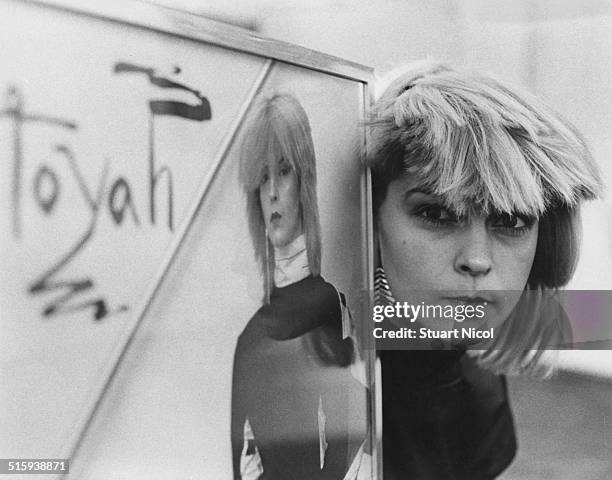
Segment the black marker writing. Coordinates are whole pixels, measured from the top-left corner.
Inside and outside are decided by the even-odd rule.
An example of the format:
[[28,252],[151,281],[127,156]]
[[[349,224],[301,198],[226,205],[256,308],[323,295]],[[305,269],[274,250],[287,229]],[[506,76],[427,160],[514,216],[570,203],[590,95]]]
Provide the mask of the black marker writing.
[[[57,297],[48,303],[42,312],[45,317],[92,308],[94,318],[98,321],[113,313],[126,310],[127,306],[123,305],[111,309],[103,295],[86,296],[96,288],[92,276],[83,275],[79,278],[69,278],[68,272],[71,262],[92,242],[102,210],[106,209],[117,227],[123,225],[127,217],[134,225],[141,226],[141,221],[128,179],[119,175],[108,185],[109,160],[106,159],[95,191],[90,190],[78,165],[76,156],[64,139],[52,147],[53,154],[62,157],[67,163],[70,174],[78,187],[82,198],[89,211],[89,219],[86,229],[64,254],[28,285],[28,292],[35,295],[45,293],[59,293]],[[173,231],[173,183],[172,172],[167,165],[156,166],[155,147],[155,117],[168,116],[199,122],[212,119],[210,102],[198,90],[156,74],[155,70],[119,61],[114,66],[114,73],[133,73],[145,75],[151,84],[161,89],[186,92],[193,96],[194,103],[183,102],[171,99],[149,99],[148,177],[150,222],[154,226],[156,218],[156,194],[162,181],[167,183],[168,228]],[[12,130],[12,175],[11,208],[13,237],[20,239],[23,231],[22,217],[24,156],[24,125],[31,123],[54,127],[64,134],[74,134],[78,129],[78,123],[63,118],[25,112],[23,95],[16,86],[9,86],[5,93],[5,108],[0,110],[0,116],[9,118]],[[38,166],[32,179],[32,199],[45,216],[51,216],[62,199],[71,197],[62,195],[64,184],[51,163]],[[175,74],[180,73],[180,69],[175,67]],[[105,192],[107,197],[104,203]]]
[[[43,315],[47,317],[64,312],[75,311],[93,307],[95,320],[99,320],[111,313],[103,296],[76,303],[69,303],[77,295],[94,288],[94,283],[91,278],[71,279],[54,279],[86,245],[92,236],[99,211],[100,199],[106,179],[106,166],[103,179],[96,197],[91,195],[76,164],[74,157],[66,145],[58,145],[54,151],[66,158],[81,190],[82,194],[92,213],[88,229],[66,253],[48,269],[30,284],[28,290],[32,295],[67,289],[67,292],[50,302],[43,310]],[[13,237],[21,238],[22,228],[21,207],[22,198],[23,143],[24,145],[23,125],[29,122],[60,128],[69,132],[77,131],[77,124],[68,120],[44,115],[25,114],[23,96],[17,87],[10,86],[5,96],[9,107],[0,111],[0,116],[6,116],[12,121],[13,133],[13,178],[12,191]],[[45,214],[50,214],[55,206],[61,190],[59,180],[55,172],[46,164],[38,169],[34,179],[33,192],[35,200]],[[121,306],[116,311],[126,310],[126,306]]]
[[[104,298],[89,299],[79,303],[68,303],[78,294],[91,289],[94,285],[90,278],[67,280],[55,280],[56,275],[83,249],[92,238],[99,213],[106,180],[108,176],[108,163],[105,164],[97,192],[93,195],[90,191],[79,169],[73,154],[67,145],[56,145],[56,152],[65,157],[74,176],[85,201],[91,209],[91,215],[88,227],[84,233],[68,252],[31,284],[29,291],[33,294],[44,293],[60,289],[68,289],[65,294],[53,300],[43,311],[43,316],[50,316],[60,313],[65,313],[93,307],[95,320],[100,320],[111,313]],[[121,306],[117,311],[127,310],[127,306]]]
[[126,179],[119,177],[112,185],[108,199],[108,207],[114,220],[117,225],[121,225],[124,219],[125,212],[129,210],[135,223],[140,225],[140,221],[138,217],[132,200],[130,187]]
[[[125,62],[117,62],[114,66],[114,73],[133,73],[145,75],[151,84],[164,89],[172,89],[185,91],[191,93],[198,103],[192,104],[171,100],[149,100],[150,115],[149,122],[149,176],[150,198],[150,220],[154,225],[156,220],[155,203],[155,191],[162,174],[167,178],[169,196],[168,203],[168,227],[173,231],[173,185],[171,172],[166,166],[156,169],[155,160],[155,144],[154,140],[155,128],[155,117],[160,115],[173,116],[196,121],[211,120],[211,109],[209,101],[199,91],[182,84],[156,74],[154,69]],[[180,72],[178,66],[174,72]]]
[[61,118],[43,115],[39,115],[25,114],[23,108],[23,98],[21,93],[17,87],[13,86],[9,86],[6,92],[5,99],[7,106],[6,110],[0,110],[0,117],[7,116],[12,120],[13,132],[13,173],[12,192],[13,234],[19,238],[21,235],[21,201],[22,179],[23,157],[23,124],[32,122],[59,127],[70,130],[76,130],[78,127],[76,123]]
[[[53,210],[58,198],[60,190],[60,186],[58,178],[54,171],[46,165],[42,165],[39,169],[36,174],[33,187],[33,195],[39,205],[45,214],[49,214]],[[48,187],[44,188],[46,184]]]
[[[185,85],[159,76],[155,74],[155,70],[147,67],[143,67],[125,62],[117,62],[114,67],[114,73],[139,73],[147,76],[151,84],[164,89],[176,89],[186,91],[194,95],[197,101],[194,105],[182,102],[171,100],[153,100],[149,102],[150,110],[154,115],[169,115],[197,121],[211,120],[211,109],[210,104],[207,98],[202,96],[200,92]],[[175,72],[180,72],[180,69],[176,68]]]

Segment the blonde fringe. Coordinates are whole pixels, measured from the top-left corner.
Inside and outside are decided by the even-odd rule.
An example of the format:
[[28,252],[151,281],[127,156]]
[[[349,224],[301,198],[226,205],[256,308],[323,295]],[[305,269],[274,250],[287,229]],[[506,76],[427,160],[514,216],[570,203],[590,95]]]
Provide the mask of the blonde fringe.
[[[575,207],[580,200],[598,197],[602,190],[601,175],[582,137],[572,125],[537,99],[525,93],[518,93],[491,78],[459,73],[441,64],[432,63],[427,69],[422,65],[395,80],[377,103],[371,125],[370,152],[367,163],[375,171],[388,161],[401,161],[404,171],[417,176],[420,183],[439,196],[460,215],[476,207],[483,211],[516,212],[540,217],[551,205],[562,204]],[[402,158],[388,159],[389,144],[396,144]]]

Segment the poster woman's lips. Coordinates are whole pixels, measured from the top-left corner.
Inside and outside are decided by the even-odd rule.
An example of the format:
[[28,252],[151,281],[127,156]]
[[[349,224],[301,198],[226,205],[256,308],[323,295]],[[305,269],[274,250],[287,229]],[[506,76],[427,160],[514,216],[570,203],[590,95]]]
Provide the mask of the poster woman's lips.
[[276,211],[272,213],[270,218],[270,222],[272,222],[281,218],[282,218],[282,215]]

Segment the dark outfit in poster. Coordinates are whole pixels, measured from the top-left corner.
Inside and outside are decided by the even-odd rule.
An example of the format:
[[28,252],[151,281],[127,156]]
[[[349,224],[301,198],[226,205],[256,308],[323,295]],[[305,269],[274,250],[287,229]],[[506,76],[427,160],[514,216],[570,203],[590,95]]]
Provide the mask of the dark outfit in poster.
[[[341,297],[335,288],[320,277],[310,276],[282,288],[274,287],[269,304],[261,307],[247,325],[238,340],[234,361],[232,404],[232,441],[234,478],[240,479],[240,463],[244,442],[244,424],[248,418],[254,438],[253,443],[248,445],[249,453],[258,450],[263,468],[262,479],[343,479],[365,436],[363,431],[360,439],[349,434],[349,421],[353,424],[353,432],[359,419],[349,418],[349,402],[364,401],[364,387],[352,376],[349,368],[353,357],[353,346],[350,338],[343,339]],[[321,448],[325,449],[321,466]]]
[[508,399],[505,377],[496,375],[477,367],[472,359],[464,351],[451,350],[447,351],[381,351],[383,403],[384,480],[408,479],[447,480],[476,480],[493,479],[509,465],[516,453],[516,441],[513,421]]

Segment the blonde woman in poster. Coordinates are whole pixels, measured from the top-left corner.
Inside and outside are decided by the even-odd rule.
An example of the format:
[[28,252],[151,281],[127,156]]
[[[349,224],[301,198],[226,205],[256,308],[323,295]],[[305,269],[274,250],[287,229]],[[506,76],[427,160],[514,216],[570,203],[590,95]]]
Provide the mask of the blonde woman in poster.
[[383,403],[384,479],[495,479],[514,458],[517,446],[504,373],[518,373],[536,370],[541,352],[545,347],[563,342],[567,320],[552,294],[571,279],[578,255],[580,226],[579,207],[583,200],[595,198],[603,188],[599,171],[579,132],[555,112],[533,96],[508,87],[490,76],[463,72],[433,61],[409,66],[389,84],[376,103],[370,134],[371,150],[367,163],[372,169],[374,210],[380,250],[380,265],[376,277],[378,303],[391,304],[397,301],[415,302],[415,291],[421,292],[417,300],[434,305],[467,305],[486,302],[490,318],[497,317],[497,337],[485,350],[469,351],[469,342],[459,342],[438,351],[381,350]]
[[264,282],[263,304],[248,323],[238,340],[234,360],[232,402],[232,440],[234,479],[352,479],[369,477],[370,469],[366,433],[366,418],[349,418],[349,403],[366,402],[366,388],[353,375],[356,352],[350,316],[344,295],[321,277],[321,241],[316,186],[316,160],[308,117],[298,100],[292,95],[276,94],[259,100],[250,116],[245,134],[240,167],[240,181],[245,191],[250,233]]

